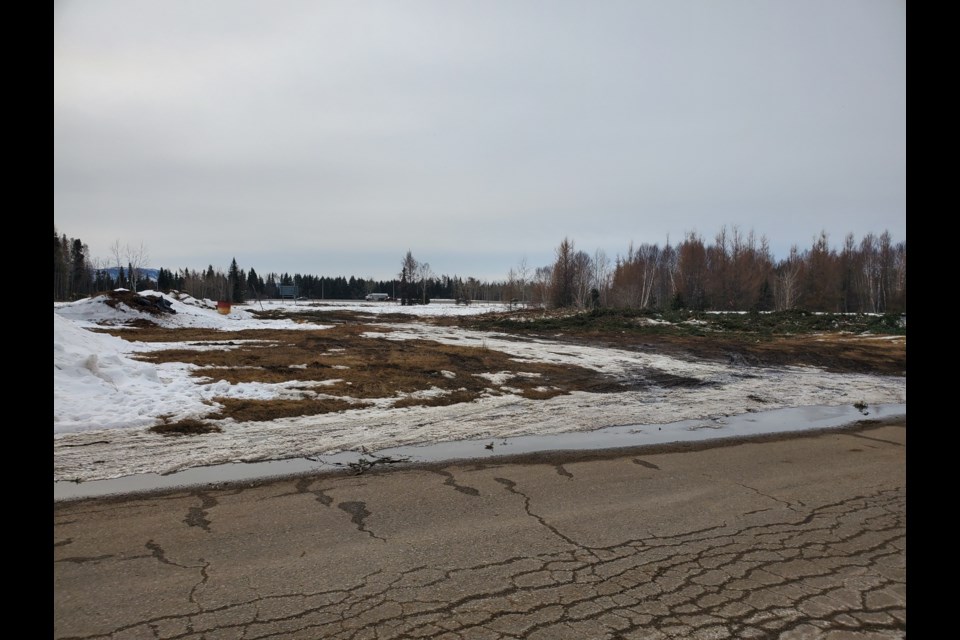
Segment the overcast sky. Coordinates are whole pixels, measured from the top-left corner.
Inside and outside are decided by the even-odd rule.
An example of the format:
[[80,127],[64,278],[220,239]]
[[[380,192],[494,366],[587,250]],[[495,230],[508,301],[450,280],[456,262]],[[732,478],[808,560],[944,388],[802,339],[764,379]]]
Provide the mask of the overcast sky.
[[525,258],[530,267],[549,265],[564,236],[589,253],[625,254],[629,244],[676,242],[692,231],[711,241],[723,225],[766,236],[777,259],[793,244],[806,249],[823,229],[837,248],[846,234],[889,231],[895,241],[906,240],[906,12],[903,0],[310,0],[84,0],[54,2],[54,222],[59,232],[88,243],[93,257],[108,258],[112,242],[146,247],[152,267],[226,269],[234,256],[243,269],[392,279],[408,249],[438,273],[500,280]]

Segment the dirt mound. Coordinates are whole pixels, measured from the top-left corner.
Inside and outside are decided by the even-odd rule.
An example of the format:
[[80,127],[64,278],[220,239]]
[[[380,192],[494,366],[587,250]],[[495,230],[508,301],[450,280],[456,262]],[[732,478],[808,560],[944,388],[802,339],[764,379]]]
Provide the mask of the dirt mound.
[[134,310],[154,315],[175,314],[171,301],[162,296],[153,294],[143,295],[127,290],[115,290],[107,293],[107,299],[104,303],[113,308],[117,308],[118,303],[122,303]]

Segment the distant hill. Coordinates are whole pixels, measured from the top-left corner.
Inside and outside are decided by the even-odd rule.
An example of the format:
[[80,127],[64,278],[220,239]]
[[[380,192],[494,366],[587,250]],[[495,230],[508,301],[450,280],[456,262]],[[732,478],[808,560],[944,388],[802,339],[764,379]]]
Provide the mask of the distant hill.
[[[148,278],[151,280],[156,281],[158,277],[159,269],[149,268],[141,268],[140,271],[141,278]],[[118,276],[119,272],[117,267],[109,267],[111,268],[102,269],[102,271],[109,275],[112,279],[116,280]],[[127,276],[126,267],[124,267],[124,275]]]

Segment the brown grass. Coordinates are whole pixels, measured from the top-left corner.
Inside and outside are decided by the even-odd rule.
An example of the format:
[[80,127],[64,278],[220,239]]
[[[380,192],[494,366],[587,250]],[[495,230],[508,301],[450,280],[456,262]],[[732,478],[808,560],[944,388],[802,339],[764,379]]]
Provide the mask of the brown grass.
[[[504,372],[517,374],[504,384],[526,399],[541,400],[576,391],[607,393],[652,387],[697,387],[703,382],[662,372],[623,381],[580,366],[515,361],[510,354],[488,348],[441,344],[425,340],[396,340],[361,335],[369,330],[388,335],[390,328],[365,324],[367,316],[336,314],[337,325],[323,330],[248,330],[227,332],[194,328],[167,329],[143,322],[136,328],[100,330],[130,340],[149,342],[186,342],[206,350],[171,349],[140,355],[139,359],[155,363],[180,362],[198,366],[193,375],[210,381],[278,383],[328,383],[320,387],[304,384],[304,396],[320,391],[331,398],[259,400],[216,399],[223,407],[209,418],[243,421],[269,421],[277,418],[332,413],[370,406],[361,400],[394,398],[394,407],[439,406],[472,402],[485,394],[510,393],[477,374]],[[746,365],[812,364],[832,371],[882,373],[905,376],[905,339],[879,340],[844,334],[822,334],[758,340],[739,335],[673,336],[594,332],[589,335],[568,335],[558,338],[554,351],[563,352],[565,341],[646,351],[655,350],[686,358],[709,359]],[[198,421],[178,425],[161,425],[153,430],[186,433],[217,429]],[[300,319],[317,322],[334,314],[304,309]],[[408,394],[439,388],[444,394],[427,397],[412,397]]]
[[[136,356],[142,360],[156,363],[179,362],[198,366],[193,375],[208,381],[279,383],[299,382],[327,382],[320,388],[304,385],[304,391],[319,392],[337,398],[260,400],[216,399],[223,409],[209,417],[215,419],[233,418],[238,421],[267,421],[279,418],[347,411],[370,405],[356,400],[395,398],[394,407],[439,406],[472,402],[482,395],[501,392],[497,385],[477,375],[494,372],[530,373],[536,376],[516,375],[505,384],[529,399],[546,399],[580,389],[601,393],[624,390],[621,384],[584,367],[513,361],[510,354],[483,347],[448,345],[425,340],[394,340],[360,335],[373,327],[356,322],[322,330],[249,330],[229,332],[195,328],[173,329],[145,326],[134,329],[100,329],[124,339],[148,342],[187,342],[207,349],[169,349]],[[408,397],[414,393],[437,388],[447,393],[429,397]],[[390,333],[388,327],[376,326],[377,333]]]
[[758,338],[735,333],[725,334],[718,332],[704,336],[656,335],[597,331],[589,334],[567,334],[552,337],[560,343],[587,344],[631,350],[652,351],[695,360],[712,360],[724,363],[737,363],[754,366],[804,365],[817,367],[833,373],[861,373],[873,375],[906,375],[906,337],[878,339],[874,336],[853,335],[846,333],[828,333]]
[[210,424],[194,419],[187,419],[172,423],[165,423],[148,428],[151,431],[166,436],[200,435],[201,434],[222,432],[222,429],[218,426]]
[[442,406],[447,406],[455,404],[471,402],[479,397],[480,393],[476,391],[458,390],[451,393],[440,396],[424,398],[407,397],[398,400],[392,405],[396,408],[419,406],[427,407]]
[[239,422],[252,421],[268,421],[280,418],[289,417],[325,414],[370,406],[370,403],[352,403],[345,400],[335,399],[285,399],[265,400],[216,398],[216,401],[224,406],[221,412],[207,417],[215,419],[231,418]]

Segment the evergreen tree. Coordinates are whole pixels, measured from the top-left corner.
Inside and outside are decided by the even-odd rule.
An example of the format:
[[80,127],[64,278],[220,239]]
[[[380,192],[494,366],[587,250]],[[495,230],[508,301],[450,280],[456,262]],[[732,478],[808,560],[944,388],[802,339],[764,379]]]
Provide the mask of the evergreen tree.
[[757,311],[772,311],[775,307],[775,300],[773,290],[770,285],[768,280],[764,279],[761,284],[758,300],[754,308]]
[[72,297],[80,297],[88,293],[89,274],[87,269],[86,258],[84,247],[80,239],[74,239],[72,243],[70,260],[71,264],[70,286]]
[[54,270],[53,297],[54,301],[66,300],[66,294],[69,277],[69,268],[67,255],[63,252],[63,246],[55,226],[54,233]]
[[246,284],[247,291],[251,292],[255,297],[259,298],[263,291],[262,283],[259,279],[254,269],[251,267],[247,275]]
[[238,266],[235,258],[233,258],[228,273],[228,280],[231,293],[231,300],[235,303],[244,303],[244,280]]
[[574,258],[574,243],[565,237],[556,250],[556,261],[552,268],[552,276],[551,305],[558,308],[568,307],[574,305],[574,291],[577,269]]
[[98,269],[95,274],[94,291],[101,292],[112,290],[114,288],[114,284],[109,272],[103,269]]
[[277,289],[277,283],[275,278],[275,274],[271,272],[268,274],[265,286],[264,292],[266,297],[271,298],[276,298],[278,294]]

